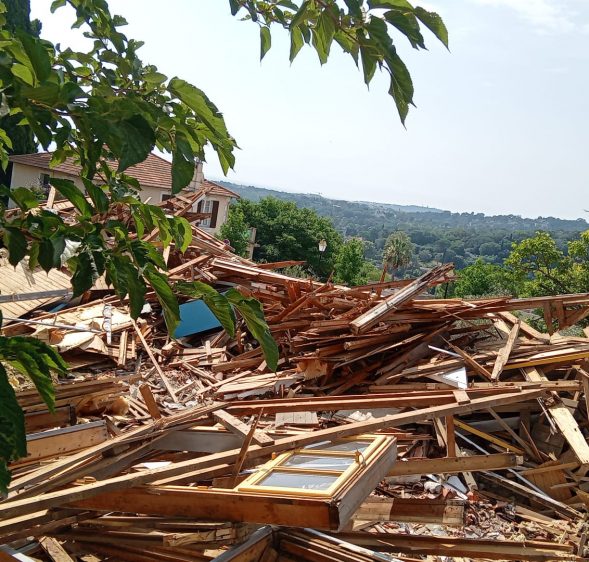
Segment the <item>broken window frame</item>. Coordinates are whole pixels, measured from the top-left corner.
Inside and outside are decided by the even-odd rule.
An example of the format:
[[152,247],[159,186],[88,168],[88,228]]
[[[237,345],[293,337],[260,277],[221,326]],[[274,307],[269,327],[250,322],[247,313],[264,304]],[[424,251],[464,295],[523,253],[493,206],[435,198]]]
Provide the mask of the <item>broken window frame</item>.
[[[337,494],[353,478],[360,476],[365,469],[385,450],[389,442],[387,435],[363,435],[352,437],[344,438],[331,442],[326,442],[326,446],[330,447],[337,443],[348,442],[364,443],[370,441],[367,447],[363,450],[337,451],[318,448],[316,443],[309,448],[304,447],[282,453],[261,467],[237,486],[234,491],[261,494],[314,497],[319,498],[330,498]],[[278,473],[283,473],[313,476],[319,475],[336,476],[335,481],[325,489],[311,489],[281,486],[268,486],[260,484],[270,476]],[[354,460],[346,469],[340,470],[295,467],[284,465],[292,458],[300,455],[321,458],[350,458]]]

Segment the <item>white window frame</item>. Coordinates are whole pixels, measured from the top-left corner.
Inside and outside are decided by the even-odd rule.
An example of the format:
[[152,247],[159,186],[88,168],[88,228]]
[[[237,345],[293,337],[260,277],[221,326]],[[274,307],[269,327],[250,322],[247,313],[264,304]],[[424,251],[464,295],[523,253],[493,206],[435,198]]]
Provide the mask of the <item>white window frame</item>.
[[[203,213],[212,213],[213,207],[213,200],[206,198],[202,201],[203,203],[201,211]],[[199,226],[204,227],[210,228],[211,217],[202,220]]]

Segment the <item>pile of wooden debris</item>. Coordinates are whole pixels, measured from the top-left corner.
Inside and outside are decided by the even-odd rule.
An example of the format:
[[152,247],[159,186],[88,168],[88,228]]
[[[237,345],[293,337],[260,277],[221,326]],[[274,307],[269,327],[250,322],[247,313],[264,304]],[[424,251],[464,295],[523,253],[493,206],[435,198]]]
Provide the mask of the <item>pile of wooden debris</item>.
[[[69,379],[57,382],[56,411],[51,414],[34,391],[22,386],[17,394],[26,416],[29,456],[14,463],[9,495],[0,504],[0,560],[107,561],[287,561],[448,560],[581,560],[585,557],[589,503],[589,338],[562,335],[589,315],[589,294],[523,299],[434,299],[433,288],[452,280],[452,265],[441,265],[419,278],[351,288],[290,277],[278,272],[292,263],[256,264],[232,254],[229,247],[195,226],[193,241],[184,255],[172,248],[164,251],[171,280],[201,280],[222,291],[232,287],[260,301],[281,354],[277,372],[269,370],[257,343],[238,320],[235,337],[228,336],[203,302],[186,299],[181,305],[182,323],[170,339],[155,295],[148,295],[144,313],[138,322],[103,283],[73,304],[54,300],[67,297],[61,276],[53,289],[48,279],[29,295],[2,295],[0,307],[13,320],[2,327],[5,335],[31,334],[56,346],[72,367]],[[541,311],[549,333],[541,333],[524,321],[519,311]],[[168,212],[188,214],[193,200],[167,200]]]

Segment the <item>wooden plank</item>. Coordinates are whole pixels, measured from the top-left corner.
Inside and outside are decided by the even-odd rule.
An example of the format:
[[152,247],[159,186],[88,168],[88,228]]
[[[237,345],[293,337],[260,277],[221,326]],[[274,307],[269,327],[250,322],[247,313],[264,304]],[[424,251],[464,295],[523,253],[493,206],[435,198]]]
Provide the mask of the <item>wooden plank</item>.
[[464,507],[462,502],[450,501],[442,499],[410,498],[386,498],[375,496],[371,496],[360,506],[354,515],[354,520],[381,521],[397,521],[423,523],[433,523],[462,526],[464,522]]
[[450,415],[445,417],[446,423],[447,457],[456,457],[456,447],[455,434],[454,417]]
[[200,489],[179,486],[169,487],[138,488],[105,494],[78,502],[78,506],[84,505],[84,509],[102,510],[126,513],[131,505],[133,512],[163,516],[184,517],[207,521],[217,521],[265,523],[301,527],[310,526],[323,529],[337,529],[339,525],[338,508],[327,500],[302,497],[286,497],[275,495],[260,495],[217,489]]
[[139,390],[150,415],[154,419],[160,419],[162,416],[161,412],[156,402],[154,397],[148,384],[142,384],[139,388]]
[[53,562],[75,562],[56,539],[51,537],[43,537],[38,541],[45,552]]
[[251,443],[259,421],[261,414],[259,414],[254,420],[248,432],[244,437],[243,442],[239,454],[237,458],[232,472],[232,476],[233,486],[235,486],[238,476],[241,471],[249,447]]
[[[249,434],[251,428],[234,416],[230,414],[225,410],[218,410],[213,415],[214,419],[229,431],[239,436],[244,440]],[[275,441],[263,432],[254,429],[254,431],[251,437],[251,441],[261,446],[270,445]]]
[[429,271],[394,294],[388,297],[355,319],[350,323],[350,327],[353,333],[358,334],[364,333],[394,312],[400,307],[422,292],[428,287],[443,279],[454,267],[450,264],[444,264],[436,267]]
[[53,413],[46,410],[25,413],[25,428],[28,434],[44,429],[60,427],[67,425],[75,425],[76,421],[76,412],[74,407],[69,405],[56,408]]
[[523,457],[519,456],[514,453],[498,453],[498,454],[467,456],[456,456],[444,458],[424,459],[418,458],[405,461],[399,461],[388,471],[388,476],[397,476],[427,474],[448,474],[489,470],[495,470],[520,466],[523,462]]
[[488,370],[460,348],[454,345],[448,341],[444,340],[453,352],[457,353],[472,370],[477,373],[489,380],[492,380],[492,375]]
[[43,459],[55,457],[90,447],[107,441],[109,437],[105,422],[103,420],[80,425],[31,434],[27,435],[27,456],[12,463],[11,467],[21,466],[33,463]]
[[138,326],[134,320],[132,320],[132,324],[139,339],[143,347],[155,368],[163,383],[170,396],[174,402],[177,402],[177,397],[173,388],[169,380],[164,373],[156,359],[149,345],[146,341],[141,331]]
[[508,361],[518,336],[521,324],[521,321],[518,319],[513,325],[506,342],[499,352],[496,359],[491,376],[491,381],[497,381]]
[[457,556],[464,556],[476,560],[492,559],[497,560],[529,560],[539,562],[549,560],[576,560],[573,545],[546,541],[534,541],[530,540],[520,541],[469,538],[393,533],[374,532],[368,533],[357,532],[353,533],[345,532],[337,534],[340,539],[381,552],[388,552],[392,553],[403,552],[419,555],[447,556],[453,558]]
[[482,438],[509,451],[522,455],[524,454],[524,450],[514,446],[511,444],[489,433],[480,430],[468,424],[459,420],[455,420],[455,424],[456,426]]

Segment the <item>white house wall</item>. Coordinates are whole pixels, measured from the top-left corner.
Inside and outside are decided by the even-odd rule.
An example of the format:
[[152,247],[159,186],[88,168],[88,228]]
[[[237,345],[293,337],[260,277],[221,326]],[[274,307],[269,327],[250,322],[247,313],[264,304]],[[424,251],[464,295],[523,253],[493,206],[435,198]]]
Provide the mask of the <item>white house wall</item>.
[[[22,187],[30,188],[41,186],[40,179],[41,174],[48,174],[52,177],[72,180],[77,187],[84,191],[83,183],[80,177],[68,175],[54,170],[49,171],[41,168],[26,165],[14,162],[12,171],[11,188]],[[231,197],[215,196],[210,195],[203,199],[219,202],[217,221],[215,229],[204,227],[204,230],[213,234],[218,234],[222,225],[226,220]],[[142,201],[147,201],[151,204],[159,204],[162,200],[162,194],[170,194],[170,190],[148,186],[142,186],[139,196]],[[202,164],[195,177],[196,180],[202,182]],[[14,207],[14,203],[11,199],[9,206]],[[196,211],[197,204],[196,202],[192,210]]]

